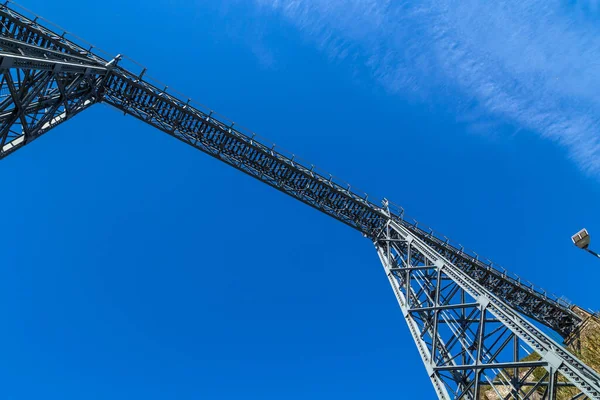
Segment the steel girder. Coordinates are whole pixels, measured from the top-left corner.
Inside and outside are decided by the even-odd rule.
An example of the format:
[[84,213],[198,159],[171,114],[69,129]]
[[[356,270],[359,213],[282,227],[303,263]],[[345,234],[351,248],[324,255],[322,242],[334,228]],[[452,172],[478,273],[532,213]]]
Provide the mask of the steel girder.
[[100,91],[108,70],[104,68],[63,61],[6,53],[3,48],[0,52],[0,159],[39,137],[51,129],[100,100]]
[[34,140],[49,130],[99,101],[104,81],[108,73],[107,62],[67,40],[61,35],[51,31],[34,21],[2,5],[0,11],[0,159]]
[[[301,164],[266,145],[222,122],[217,119],[120,68],[115,68],[107,82],[103,101],[215,157],[297,199],[358,230],[371,239],[377,236],[389,218],[385,210],[329,178],[317,173],[310,167]],[[432,247],[498,296],[503,296],[510,305],[526,315],[558,332],[565,338],[581,320],[569,307],[491,267],[465,252],[405,221],[398,214],[392,214],[392,218],[423,239]]]
[[387,276],[435,390],[440,399],[474,399],[487,398],[510,399],[600,398],[600,375],[579,360],[517,313],[503,300],[493,294],[462,270],[440,254],[409,229],[390,219],[382,233],[374,242]]
[[0,6],[0,158],[6,156],[89,106],[102,101],[246,173],[352,227],[374,241],[404,315],[439,398],[476,398],[484,391],[491,391],[501,398],[554,398],[557,393],[583,397],[599,398],[598,375],[529,323],[520,313],[546,325],[565,337],[582,321],[567,305],[511,277],[434,235],[403,219],[402,214],[390,212],[386,204],[381,207],[334,180],[261,142],[226,123],[155,86],[118,65],[118,57],[109,62],[92,52],[5,6]]
[[[388,219],[385,210],[365,197],[352,191],[349,186],[338,184],[335,179],[316,172],[313,166],[305,165],[275,150],[273,146],[263,143],[223,122],[208,113],[202,111],[154,86],[132,73],[116,65],[116,60],[109,62],[92,51],[91,47],[87,49],[48,28],[4,5],[0,5],[0,44],[2,51],[74,64],[86,65],[90,67],[111,69],[107,79],[102,81],[103,87],[95,89],[96,94],[89,99],[93,103],[84,103],[88,106],[99,100],[107,89],[106,102],[231,165],[354,228],[370,238],[376,237]],[[443,240],[402,219],[402,214],[392,214],[391,217],[420,237],[443,256],[448,258],[495,294],[504,297],[510,305],[524,314],[554,330],[562,336],[567,337],[581,321],[580,316],[573,312],[568,304],[549,296],[544,292],[527,285]],[[7,149],[0,157],[9,153]]]
[[415,225],[403,220],[397,216],[392,214],[392,219],[410,230],[441,255],[450,261],[495,295],[502,298],[516,310],[552,329],[565,338],[572,332],[581,321],[580,317],[571,310],[570,305],[564,303],[558,299],[550,297],[544,292],[530,285],[522,283],[520,279],[509,276],[507,272],[498,270],[490,263],[484,263],[475,256],[453,246],[446,241],[437,237],[430,232],[426,232]]
[[47,28],[38,22],[38,17],[31,19],[15,11],[7,6],[8,2],[0,5],[0,37],[6,41],[12,41],[13,45],[10,45],[5,42],[2,46],[3,50],[10,52],[18,52],[26,46],[38,49],[38,56],[53,58],[57,54],[61,55],[60,59],[66,61],[74,61],[75,59],[100,66],[106,65],[108,61],[94,53],[89,49],[85,49],[79,45],[65,38],[66,32],[59,33]]

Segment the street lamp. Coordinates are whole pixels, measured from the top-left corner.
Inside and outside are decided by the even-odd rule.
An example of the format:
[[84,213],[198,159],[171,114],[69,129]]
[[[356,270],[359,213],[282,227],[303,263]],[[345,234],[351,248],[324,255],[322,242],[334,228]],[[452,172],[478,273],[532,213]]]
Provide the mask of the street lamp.
[[600,254],[597,253],[589,249],[590,240],[590,236],[587,230],[584,228],[572,236],[572,240],[575,246],[590,253],[591,254],[599,258],[600,258]]

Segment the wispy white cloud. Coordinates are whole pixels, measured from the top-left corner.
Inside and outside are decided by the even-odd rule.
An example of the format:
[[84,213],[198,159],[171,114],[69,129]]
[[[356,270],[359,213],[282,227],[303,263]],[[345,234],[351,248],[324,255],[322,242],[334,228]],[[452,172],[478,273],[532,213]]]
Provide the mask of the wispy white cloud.
[[[600,24],[600,2],[596,0],[580,1],[541,0],[499,1],[477,0],[426,0],[419,2],[407,2],[400,0],[254,0],[258,7],[264,11],[279,13],[307,34],[328,56],[338,60],[351,60],[364,67],[388,90],[428,101],[453,93],[461,93],[453,99],[458,113],[473,112],[473,108],[487,119],[492,117],[509,122],[520,128],[533,131],[566,147],[571,157],[587,173],[600,178]],[[482,125],[480,120],[473,125]]]

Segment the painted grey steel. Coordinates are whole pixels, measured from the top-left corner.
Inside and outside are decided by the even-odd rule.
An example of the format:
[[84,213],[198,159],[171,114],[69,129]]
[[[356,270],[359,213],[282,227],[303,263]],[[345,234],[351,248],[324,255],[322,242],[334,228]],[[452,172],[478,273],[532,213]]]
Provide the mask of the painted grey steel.
[[4,157],[39,137],[51,129],[100,100],[99,90],[103,87],[108,72],[105,68],[64,61],[47,59],[18,54],[10,54],[3,51],[0,55],[0,67],[2,71],[0,82],[0,157]]
[[600,375],[575,357],[524,318],[500,298],[494,295],[460,268],[444,257],[408,228],[390,218],[381,234],[374,240],[379,256],[436,393],[440,399],[467,399],[490,398],[511,399],[600,398]]
[[[368,237],[373,238],[381,231],[388,218],[381,207],[325,176],[317,173],[310,166],[305,166],[248,136],[212,117],[209,113],[190,107],[187,103],[140,79],[123,69],[115,68],[107,83],[103,101],[219,159],[360,231]],[[400,215],[395,214],[391,217],[411,229],[437,251],[465,270],[470,276],[487,285],[495,294],[505,297],[511,305],[532,318],[552,328],[564,336],[568,335],[580,321],[579,316],[572,312],[569,307],[527,286],[428,233],[402,219]]]
[[[380,206],[326,175],[316,172],[313,166],[304,165],[296,160],[277,151],[274,146],[263,143],[216,118],[210,111],[197,108],[142,79],[139,74],[135,74],[117,65],[118,58],[113,60],[108,78],[99,93],[101,99],[94,97],[93,102],[101,100],[229,164],[358,230],[368,237],[374,238],[384,225],[388,217]],[[579,316],[570,309],[570,305],[516,279],[443,240],[403,219],[400,212],[391,216],[421,237],[431,246],[497,295],[505,298],[510,305],[524,314],[556,331],[564,337],[568,336],[581,320]],[[2,51],[15,52],[16,42],[23,42],[39,52],[48,52],[47,59],[53,59],[62,54],[66,60],[72,63],[77,60],[102,68],[112,63],[101,57],[9,8],[0,6],[0,37],[11,41],[3,43]],[[0,158],[5,156],[9,152],[0,153]]]
[[[334,179],[260,141],[214,115],[144,80],[144,72],[136,74],[120,65],[121,57],[107,59],[52,30],[4,5],[0,7],[0,158],[4,157],[90,106],[102,102],[133,116],[305,203],[359,231],[374,242],[437,394],[441,398],[477,398],[481,390],[512,391],[502,398],[535,398],[534,392],[525,388],[535,388],[535,393],[545,391],[547,398],[554,398],[554,391],[571,387],[592,398],[600,398],[598,375],[533,326],[523,315],[548,326],[564,337],[570,334],[582,320],[566,303],[507,275],[490,264],[405,220],[402,212],[391,212],[388,202],[381,206]],[[538,361],[534,354],[522,360],[529,350],[541,355]],[[539,367],[548,372],[543,377],[539,375]]]

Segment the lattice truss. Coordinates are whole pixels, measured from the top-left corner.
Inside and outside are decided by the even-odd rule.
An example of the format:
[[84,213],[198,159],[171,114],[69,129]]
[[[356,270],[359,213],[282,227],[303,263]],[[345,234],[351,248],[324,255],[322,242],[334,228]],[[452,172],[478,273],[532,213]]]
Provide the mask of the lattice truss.
[[98,101],[100,95],[98,91],[106,74],[106,68],[90,65],[89,61],[50,50],[41,51],[34,46],[29,46],[7,38],[1,38],[0,46],[0,155],[4,156],[33,140]]
[[502,300],[491,293],[406,228],[391,220],[375,243],[380,258],[426,369],[439,398],[444,399],[576,399],[600,397],[600,375],[582,363],[512,309]]
[[552,329],[563,337],[569,336],[581,322],[581,317],[558,299],[525,284],[433,234],[404,219],[402,213],[391,212],[386,201],[381,207],[346,186],[289,156],[277,151],[274,146],[256,140],[255,136],[217,118],[210,111],[197,107],[144,80],[144,72],[136,74],[121,66],[119,56],[109,61],[55,32],[3,5],[0,5],[0,160],[93,104],[102,102],[138,119],[228,164],[355,229],[373,241],[438,397],[442,399],[569,399],[600,398],[600,376],[538,329],[525,316]]
[[[35,69],[38,64],[50,69],[48,61],[53,60],[63,68],[72,68],[71,74],[88,74],[87,85],[97,84],[98,89],[90,87],[90,96],[82,102],[80,94],[86,94],[86,88],[62,96],[63,103],[74,105],[69,113],[59,109],[54,113],[68,118],[84,107],[99,101],[107,103],[223,161],[348,225],[370,238],[378,234],[388,217],[381,207],[332,178],[277,151],[274,147],[256,140],[253,134],[244,133],[212,115],[149,83],[139,76],[118,65],[118,57],[109,62],[91,51],[65,38],[65,34],[58,34],[38,23],[36,18],[32,20],[3,5],[0,5],[0,45],[3,58],[28,55],[37,59],[28,66]],[[511,306],[559,333],[566,338],[581,321],[580,316],[573,312],[568,304],[512,277],[459,248],[403,219],[401,214],[390,214],[392,218],[408,228],[437,251],[497,295],[502,296]],[[5,142],[12,141],[12,145],[0,148],[0,159],[18,146],[26,143],[25,137],[37,138],[44,130],[28,134],[16,125]],[[89,73],[105,79],[89,79]],[[63,117],[55,121],[64,121]]]

